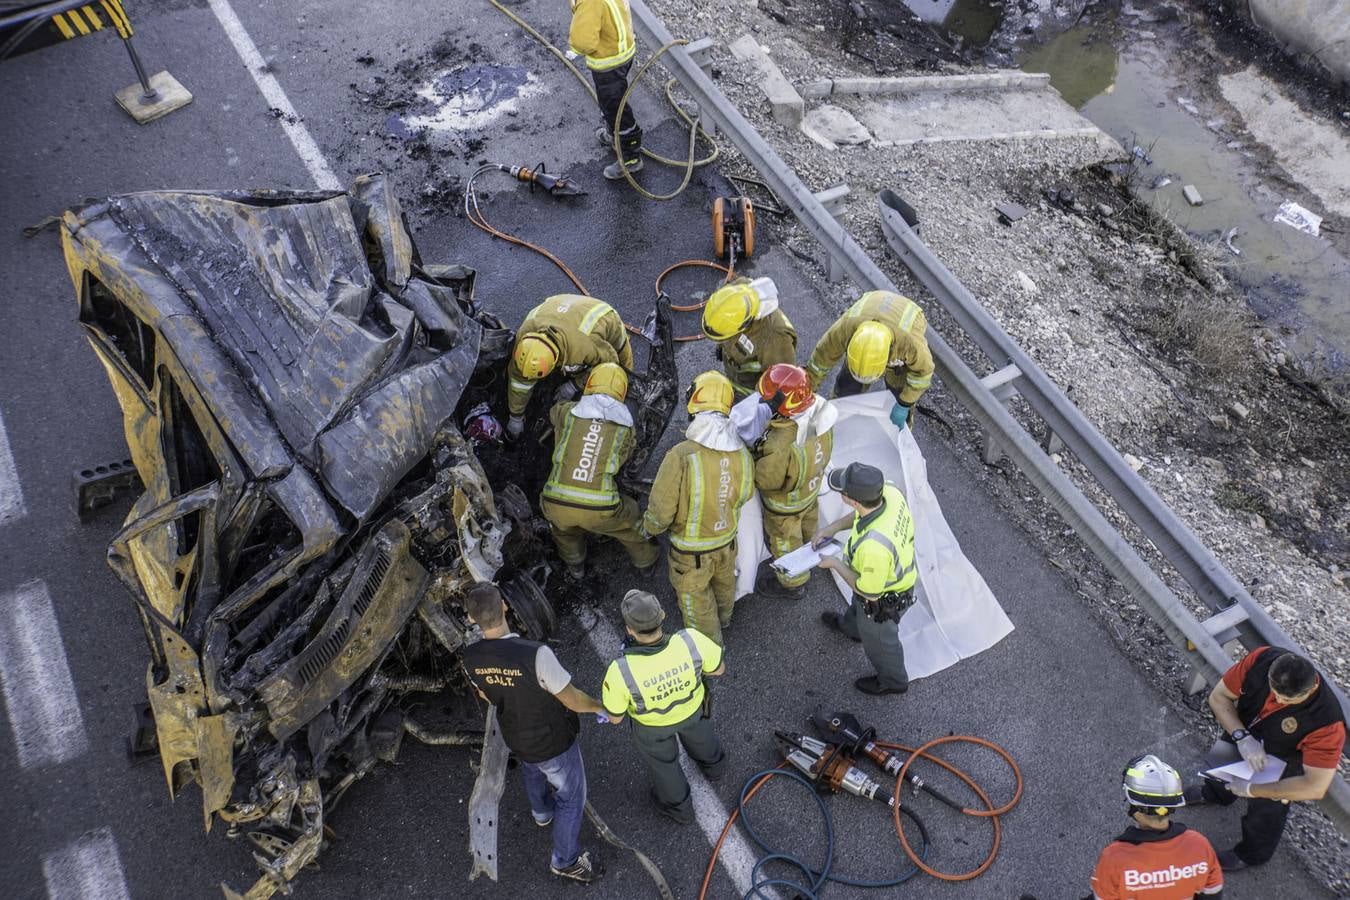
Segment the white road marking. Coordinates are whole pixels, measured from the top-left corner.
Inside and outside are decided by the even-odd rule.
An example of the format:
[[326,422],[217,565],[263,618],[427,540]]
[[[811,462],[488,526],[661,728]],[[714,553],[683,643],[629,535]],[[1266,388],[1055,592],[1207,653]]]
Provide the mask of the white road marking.
[[43,858],[43,870],[49,900],[130,900],[116,842],[110,829],[103,828],[86,834],[68,846]]
[[[685,755],[681,753],[681,766],[689,782],[696,820],[711,846],[715,844],[729,815],[727,810],[695,764]],[[737,828],[729,832],[723,845],[719,860],[736,888],[737,896],[745,895],[751,888],[751,871],[758,858]],[[609,621],[595,610],[587,610],[595,619],[594,625],[581,622],[594,651],[605,663],[614,659],[620,655],[620,637]],[[763,894],[770,897],[770,889],[765,889]]]
[[271,107],[280,111],[281,115],[278,120],[317,187],[322,190],[339,190],[342,186],[330,167],[277,80],[267,69],[267,65],[248,33],[227,0],[208,0],[212,9],[258,88]]
[[35,579],[0,597],[0,682],[18,750],[19,763],[24,767],[58,764],[78,757],[88,750],[88,740],[49,592],[43,581]]
[[16,520],[23,517],[27,512],[16,470],[3,420],[0,417],[0,524]]

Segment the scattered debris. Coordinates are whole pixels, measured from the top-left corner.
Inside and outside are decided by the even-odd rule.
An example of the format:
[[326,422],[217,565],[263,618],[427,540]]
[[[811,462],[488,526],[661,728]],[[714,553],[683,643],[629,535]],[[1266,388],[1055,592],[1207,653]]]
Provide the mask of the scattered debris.
[[1150,185],[1151,190],[1157,190],[1173,182],[1172,179],[1168,174],[1160,174],[1154,178]]
[[802,130],[814,139],[817,135],[835,146],[854,146],[866,143],[872,139],[871,133],[850,113],[841,107],[825,104],[811,109],[803,118]]
[[1288,225],[1313,236],[1319,236],[1322,217],[1305,208],[1293,201],[1284,201],[1274,218],[1275,222]]
[[1146,165],[1151,165],[1153,162],[1151,155],[1142,147],[1138,145],[1133,145],[1131,152],[1133,157],[1141,161]]
[[1225,245],[1235,256],[1241,256],[1241,250],[1233,244],[1233,240],[1237,235],[1239,230],[1236,226],[1226,231],[1223,237],[1223,241]]
[[1123,456],[1123,460],[1132,471],[1137,472],[1141,470],[1144,464],[1142,460],[1130,453],[1125,453]]
[[1190,114],[1198,117],[1200,113],[1197,107],[1190,99],[1183,97],[1178,97],[1176,100],[1177,104]]
[[1009,226],[1015,222],[1023,218],[1028,214],[1028,210],[1024,207],[1018,204],[1010,202],[996,203],[994,207],[997,212],[999,221],[1003,224]]
[[1188,184],[1183,187],[1183,193],[1185,198],[1189,205],[1194,206],[1199,206],[1203,204],[1203,199],[1197,188],[1193,185]]
[[1020,287],[1024,293],[1030,296],[1036,295],[1039,291],[1038,286],[1025,272],[1019,270],[1014,273]]
[[1049,203],[1066,211],[1074,212],[1078,210],[1078,206],[1073,190],[1063,187],[1044,189],[1043,194]]
[[1236,417],[1239,421],[1244,421],[1249,418],[1250,414],[1249,408],[1239,401],[1233,401],[1225,408]]

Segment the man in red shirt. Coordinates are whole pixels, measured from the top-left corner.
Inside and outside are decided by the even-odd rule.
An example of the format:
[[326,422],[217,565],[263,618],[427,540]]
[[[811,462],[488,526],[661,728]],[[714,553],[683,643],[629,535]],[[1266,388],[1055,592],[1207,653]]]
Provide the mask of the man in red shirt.
[[1242,819],[1242,840],[1233,848],[1218,855],[1225,872],[1266,863],[1273,855],[1283,832],[1290,802],[1322,799],[1332,783],[1345,741],[1345,717],[1338,701],[1308,660],[1280,647],[1259,647],[1227,671],[1207,700],[1225,734],[1215,744],[1207,760],[1212,767],[1245,760],[1256,773],[1264,769],[1270,756],[1282,760],[1286,766],[1279,781],[1260,785],[1239,778],[1226,783],[1207,778],[1203,784],[1186,789],[1186,800],[1191,804],[1210,802],[1228,806],[1241,796],[1249,801]]
[[1223,875],[1213,847],[1202,834],[1169,819],[1171,811],[1185,805],[1181,779],[1175,769],[1150,754],[1132,759],[1123,772],[1123,785],[1133,825],[1102,851],[1091,881],[1094,900],[1222,900]]

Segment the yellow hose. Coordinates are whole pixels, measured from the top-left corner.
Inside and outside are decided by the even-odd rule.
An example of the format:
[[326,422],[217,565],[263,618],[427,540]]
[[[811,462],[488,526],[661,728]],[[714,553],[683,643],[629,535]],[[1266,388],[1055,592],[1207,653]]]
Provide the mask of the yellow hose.
[[[695,169],[712,163],[720,156],[720,149],[698,121],[688,114],[675,99],[673,91],[677,79],[669,79],[665,86],[666,98],[676,113],[689,127],[688,155],[686,160],[669,159],[644,147],[641,151],[644,156],[657,163],[686,170],[684,176],[678,187],[668,194],[656,194],[647,190],[635,181],[624,162],[618,135],[619,121],[633,91],[646,70],[671,48],[687,44],[687,40],[674,40],[660,48],[637,69],[621,99],[611,131],[617,163],[627,183],[644,198],[656,201],[665,201],[675,198],[687,188]],[[585,75],[555,46],[529,23],[496,0],[487,1],[515,23],[563,63],[572,73],[591,97],[598,102],[594,88]],[[696,158],[696,142],[700,135],[713,148],[707,157],[700,159]]]

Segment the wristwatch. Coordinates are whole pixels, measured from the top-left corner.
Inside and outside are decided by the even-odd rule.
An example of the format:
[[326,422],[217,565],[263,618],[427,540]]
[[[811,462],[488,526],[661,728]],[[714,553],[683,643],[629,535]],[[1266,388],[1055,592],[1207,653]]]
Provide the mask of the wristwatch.
[[1249,736],[1249,731],[1243,728],[1240,728],[1233,731],[1230,736],[1235,742],[1239,742]]

